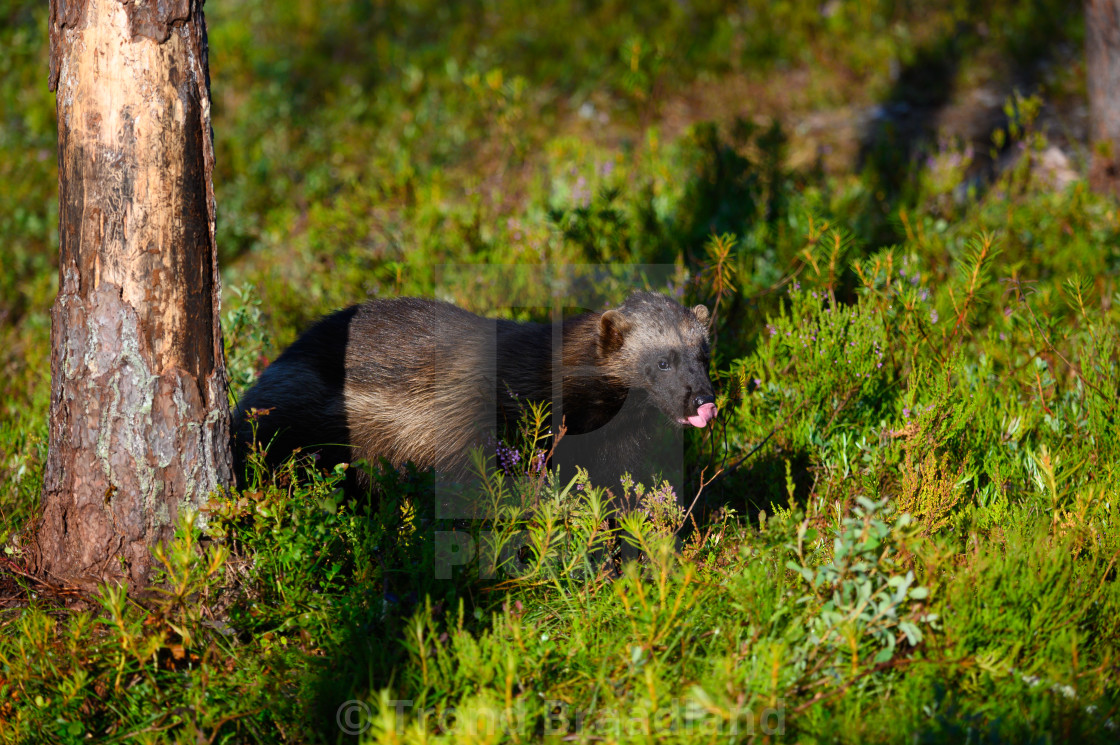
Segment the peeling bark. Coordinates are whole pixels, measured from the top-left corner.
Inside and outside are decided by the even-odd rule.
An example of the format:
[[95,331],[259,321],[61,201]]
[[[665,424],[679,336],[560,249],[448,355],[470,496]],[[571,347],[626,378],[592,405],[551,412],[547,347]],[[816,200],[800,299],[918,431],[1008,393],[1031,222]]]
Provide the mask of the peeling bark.
[[1087,86],[1090,108],[1090,143],[1092,150],[1090,170],[1090,184],[1094,190],[1120,195],[1120,0],[1085,0]]
[[52,376],[49,448],[42,501],[45,510],[31,551],[38,570],[81,587],[125,577],[136,586],[148,584],[152,545],[170,537],[179,508],[203,505],[209,493],[229,485],[228,407],[219,318],[220,291],[214,235],[213,158],[206,35],[201,0],[51,0],[51,85],[57,92],[60,169],[60,282],[52,317]]

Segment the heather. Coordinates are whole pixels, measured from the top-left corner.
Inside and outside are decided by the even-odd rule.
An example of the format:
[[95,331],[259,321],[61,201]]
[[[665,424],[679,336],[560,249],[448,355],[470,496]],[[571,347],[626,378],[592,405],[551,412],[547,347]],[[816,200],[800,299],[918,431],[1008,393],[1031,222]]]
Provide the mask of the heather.
[[345,471],[320,472],[297,460],[183,518],[176,542],[158,550],[163,572],[157,593],[112,587],[79,599],[20,574],[25,528],[37,512],[46,447],[50,321],[58,245],[54,102],[46,87],[46,7],[0,3],[0,226],[0,544],[0,741],[280,742],[575,741],[1114,742],[1120,722],[1117,685],[1120,433],[1117,427],[1120,210],[1087,187],[1081,17],[1059,2],[656,2],[303,3],[246,1],[208,6],[226,350],[233,398],[316,316],[371,296],[434,295],[483,314],[544,321],[557,304],[599,308],[643,287],[710,307],[718,422],[685,438],[686,493],[676,494],[654,474],[634,474],[618,502],[584,479],[561,483],[539,467],[547,411],[532,411],[516,437],[476,456],[479,479],[463,497],[486,508],[481,519],[449,518],[437,508],[437,476],[372,469],[374,499],[352,499]]

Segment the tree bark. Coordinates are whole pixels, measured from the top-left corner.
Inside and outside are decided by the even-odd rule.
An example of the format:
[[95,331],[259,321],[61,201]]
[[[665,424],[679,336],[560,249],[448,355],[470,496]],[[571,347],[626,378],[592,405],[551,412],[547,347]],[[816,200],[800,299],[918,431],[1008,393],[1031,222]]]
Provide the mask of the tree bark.
[[143,587],[151,579],[151,546],[170,537],[180,508],[203,505],[209,493],[231,484],[227,388],[219,320],[220,289],[214,236],[213,159],[206,32],[201,0],[52,0],[50,16],[50,85],[57,94],[59,144],[60,236],[59,292],[52,310],[52,380],[48,455],[42,497],[43,515],[30,551],[34,569],[80,588],[123,578]]
[[1090,144],[1091,148],[1090,183],[1094,190],[1120,195],[1120,0],[1085,0],[1087,86],[1090,108]]

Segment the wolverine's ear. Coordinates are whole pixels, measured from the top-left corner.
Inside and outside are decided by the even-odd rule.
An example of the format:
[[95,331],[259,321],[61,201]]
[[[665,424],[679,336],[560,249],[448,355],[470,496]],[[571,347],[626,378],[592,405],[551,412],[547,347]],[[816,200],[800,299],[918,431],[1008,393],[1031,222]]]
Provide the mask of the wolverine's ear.
[[706,306],[700,304],[695,306],[691,310],[694,315],[700,323],[706,326],[709,322],[710,318],[710,313]]
[[599,323],[599,343],[601,353],[608,354],[616,351],[621,348],[625,337],[630,328],[630,323],[616,310],[612,309],[606,311],[601,315]]

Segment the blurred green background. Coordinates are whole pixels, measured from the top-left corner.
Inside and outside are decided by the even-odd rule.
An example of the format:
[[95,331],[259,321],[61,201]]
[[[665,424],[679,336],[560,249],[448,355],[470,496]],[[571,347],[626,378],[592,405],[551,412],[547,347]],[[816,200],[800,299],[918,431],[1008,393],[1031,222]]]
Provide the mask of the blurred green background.
[[[321,482],[294,493],[280,483],[224,506],[242,558],[234,636],[222,635],[172,602],[160,617],[212,645],[195,668],[146,673],[138,639],[167,655],[184,635],[129,615],[122,598],[104,600],[111,636],[89,636],[88,619],[56,623],[42,608],[0,622],[0,688],[18,694],[0,716],[9,740],[57,724],[75,743],[90,733],[156,732],[158,706],[196,708],[168,732],[241,741],[334,741],[337,702],[361,696],[383,715],[391,695],[442,707],[516,701],[537,722],[546,697],[586,708],[683,697],[708,713],[783,699],[790,733],[803,741],[1040,742],[1113,740],[1117,709],[1120,434],[1117,429],[1120,214],[1115,201],[1087,189],[1087,110],[1081,5],[1057,0],[761,0],[302,2],[248,0],[207,4],[224,329],[234,397],[316,316],[371,296],[437,295],[476,311],[525,318],[551,303],[547,267],[585,267],[595,297],[617,302],[638,283],[715,309],[713,377],[720,392],[721,427],[687,443],[694,472],[735,464],[698,506],[704,521],[683,556],[649,569],[681,602],[627,603],[647,586],[637,573],[610,584],[556,577],[494,593],[470,583],[432,585],[420,557],[431,546],[407,511],[356,523]],[[49,391],[49,309],[56,289],[57,181],[54,95],[47,90],[47,5],[0,1],[0,545],[34,516],[42,481]],[[88,694],[68,693],[77,672],[96,682]],[[51,648],[59,663],[15,662]],[[32,705],[37,695],[65,702],[61,709]],[[143,684],[121,689],[123,669]]]

